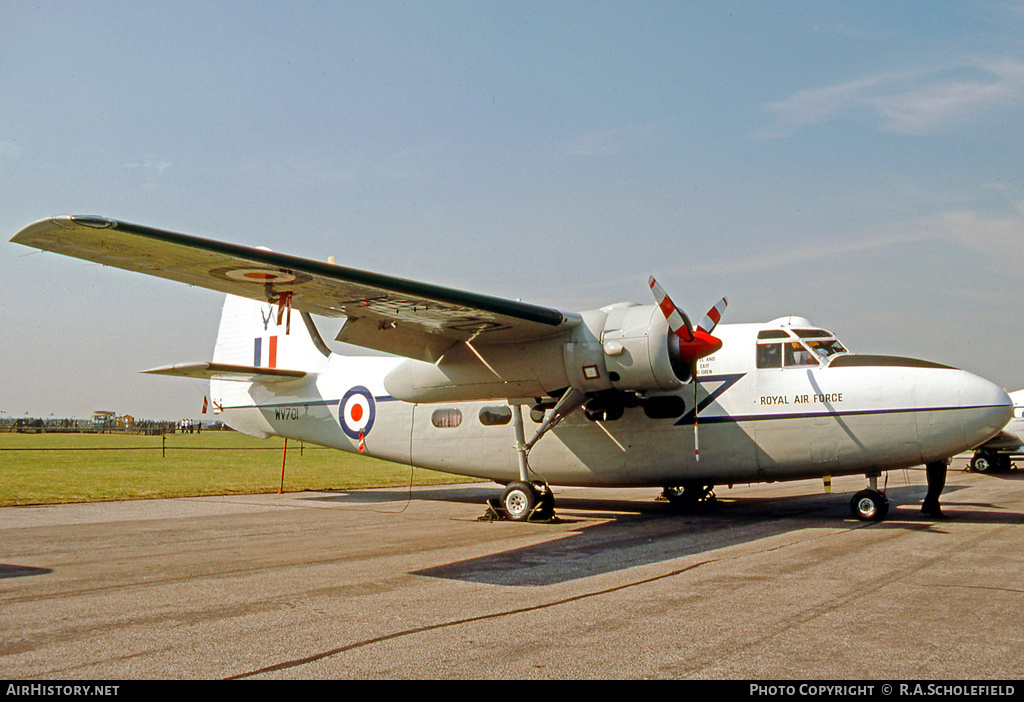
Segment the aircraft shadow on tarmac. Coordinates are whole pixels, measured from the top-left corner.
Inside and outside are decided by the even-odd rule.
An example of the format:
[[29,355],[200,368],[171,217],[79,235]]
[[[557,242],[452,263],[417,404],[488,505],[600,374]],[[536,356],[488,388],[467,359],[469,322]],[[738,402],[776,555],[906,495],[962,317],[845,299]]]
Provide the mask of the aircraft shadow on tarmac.
[[11,564],[0,563],[0,579],[14,578],[38,575],[45,575],[53,572],[52,569],[28,566],[22,566]]
[[[545,586],[695,555],[806,528],[856,528],[907,529],[942,532],[947,521],[926,521],[918,511],[925,489],[921,486],[889,488],[888,493],[894,507],[886,521],[877,523],[855,521],[849,514],[849,495],[827,494],[764,498],[727,498],[708,506],[683,513],[664,503],[645,503],[636,501],[559,499],[558,508],[570,522],[578,517],[582,528],[561,538],[513,550],[415,571],[416,575],[488,584],[516,586]],[[943,495],[952,498],[947,511],[952,521],[964,523],[980,522],[1024,524],[1024,514],[971,510],[972,505],[992,509],[992,505],[955,504],[955,493],[964,488],[951,485]]]
[[313,497],[306,498],[314,501],[333,502],[348,504],[374,504],[403,503],[413,499],[417,500],[477,504],[484,505],[487,499],[495,496],[497,488],[482,488],[478,486],[469,486],[465,487],[451,486],[430,487],[415,487],[413,493],[406,489],[382,490],[377,488],[361,490],[357,489],[333,490],[320,493]]
[[[949,520],[930,521],[918,511],[926,490],[924,486],[889,487],[887,493],[893,506],[886,521],[876,523],[855,521],[850,514],[848,493],[799,495],[784,497],[734,497],[728,494],[713,504],[683,511],[663,502],[634,500],[557,497],[556,520],[560,523],[580,523],[580,527],[565,536],[534,545],[415,571],[422,576],[508,586],[544,586],[699,554],[804,528],[858,528],[905,529],[942,532],[948,522],[1024,524],[1024,514],[1002,511],[999,505],[957,502],[955,495],[965,487],[951,484],[943,493],[943,504]],[[419,500],[481,505],[481,515],[487,499],[495,496],[495,488],[473,485],[461,486],[416,487],[412,490],[341,490],[307,499],[352,504],[378,505]],[[1014,479],[1008,473],[992,477]]]

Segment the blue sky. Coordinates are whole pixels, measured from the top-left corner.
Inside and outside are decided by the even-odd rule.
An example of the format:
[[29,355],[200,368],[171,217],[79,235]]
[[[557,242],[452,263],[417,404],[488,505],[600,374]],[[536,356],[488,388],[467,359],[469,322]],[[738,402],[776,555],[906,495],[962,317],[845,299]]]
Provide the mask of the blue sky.
[[27,2],[0,0],[0,201],[1,357],[0,409],[9,416],[85,416],[100,408],[147,417],[197,416],[206,389],[200,382],[139,375],[138,369],[210,357],[221,299],[214,293],[29,250],[5,241],[27,223],[55,214],[89,213],[321,259],[333,255],[343,264],[576,311],[622,300],[651,302],[645,279],[651,273],[696,318],[723,294],[731,299],[725,322],[761,321],[796,313],[834,331],[853,351],[916,356],[966,368],[1010,389],[1024,388],[1024,169],[1024,2],[705,3],[701,2]]

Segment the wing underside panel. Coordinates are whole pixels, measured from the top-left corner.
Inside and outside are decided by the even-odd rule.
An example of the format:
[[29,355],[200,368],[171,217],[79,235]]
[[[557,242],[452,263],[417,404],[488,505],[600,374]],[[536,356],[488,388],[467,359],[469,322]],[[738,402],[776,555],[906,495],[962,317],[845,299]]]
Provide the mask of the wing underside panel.
[[91,216],[53,217],[28,226],[12,238],[14,242],[94,262],[271,303],[288,305],[297,310],[329,317],[346,317],[349,321],[338,340],[422,360],[436,360],[448,348],[459,341],[477,340],[481,343],[525,342],[548,337],[580,323],[577,315],[530,304],[393,277],[298,257]]

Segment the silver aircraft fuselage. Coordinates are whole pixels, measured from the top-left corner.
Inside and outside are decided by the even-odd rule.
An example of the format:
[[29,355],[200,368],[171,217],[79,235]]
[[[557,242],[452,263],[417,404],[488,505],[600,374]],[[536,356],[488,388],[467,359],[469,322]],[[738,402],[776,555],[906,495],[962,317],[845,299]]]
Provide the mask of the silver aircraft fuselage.
[[[552,485],[589,486],[665,486],[691,482],[714,484],[792,480],[826,475],[867,474],[943,460],[982,443],[1005,426],[1013,409],[1007,394],[997,386],[966,371],[912,359],[842,353],[829,357],[811,356],[800,362],[758,368],[758,333],[766,329],[789,329],[795,325],[779,320],[766,324],[720,325],[717,331],[724,349],[699,363],[696,390],[693,383],[657,397],[677,396],[681,412],[652,418],[642,406],[627,407],[616,421],[593,421],[577,412],[532,447],[529,460],[534,475]],[[506,483],[517,479],[518,472],[509,404],[502,401],[415,403],[396,400],[386,391],[384,379],[402,364],[417,363],[402,359],[342,356],[334,354],[320,371],[294,383],[243,388],[235,381],[212,381],[211,392],[228,425],[258,436],[279,435],[416,466]],[[784,341],[795,346],[798,338],[789,331]],[[353,401],[358,403],[358,419],[352,419]],[[694,423],[695,390],[699,413]],[[810,325],[797,317],[795,327]]]

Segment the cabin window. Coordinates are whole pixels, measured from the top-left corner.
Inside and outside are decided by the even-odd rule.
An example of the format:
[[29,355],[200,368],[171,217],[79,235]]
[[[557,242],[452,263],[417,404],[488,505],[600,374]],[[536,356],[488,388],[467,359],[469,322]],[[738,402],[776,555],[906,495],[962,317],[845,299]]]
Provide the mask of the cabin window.
[[782,368],[782,344],[758,344],[757,349],[757,368]]
[[438,428],[455,428],[461,425],[462,419],[462,412],[456,408],[435,409],[431,416],[431,420],[433,425]]
[[510,407],[506,406],[484,406],[480,411],[478,416],[481,424],[485,426],[495,426],[506,425],[511,421],[512,415],[512,411]]

